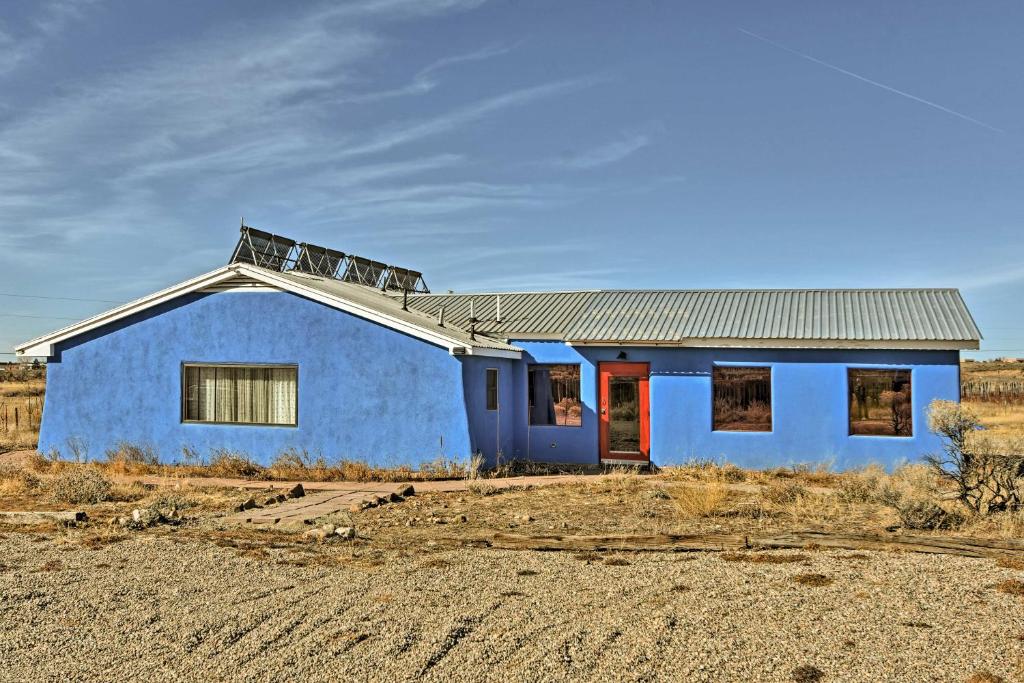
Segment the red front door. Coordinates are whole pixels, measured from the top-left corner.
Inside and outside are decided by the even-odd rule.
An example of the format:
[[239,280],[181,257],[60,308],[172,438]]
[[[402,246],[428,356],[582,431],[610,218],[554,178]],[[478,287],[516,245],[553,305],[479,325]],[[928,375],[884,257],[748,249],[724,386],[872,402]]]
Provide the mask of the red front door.
[[625,461],[650,462],[649,440],[649,367],[648,363],[622,362],[606,362],[599,364],[599,378],[600,455],[601,461]]

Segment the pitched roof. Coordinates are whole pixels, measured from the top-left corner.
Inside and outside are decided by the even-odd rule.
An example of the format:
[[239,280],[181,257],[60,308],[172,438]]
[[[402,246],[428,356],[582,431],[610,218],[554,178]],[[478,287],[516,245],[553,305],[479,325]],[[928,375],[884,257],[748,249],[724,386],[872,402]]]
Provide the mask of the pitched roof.
[[437,320],[426,314],[413,310],[403,310],[402,303],[374,288],[293,272],[277,272],[242,263],[235,263],[218,269],[19,345],[16,349],[18,355],[52,356],[55,344],[189,293],[257,286],[285,291],[302,296],[441,346],[456,354],[519,357],[520,350],[502,341],[479,335],[475,336],[453,324],[438,325]]
[[[467,328],[470,301],[476,317],[483,320],[476,328],[509,339],[551,338],[580,344],[615,343],[644,343],[705,346],[718,345],[750,345],[879,348],[977,348],[982,337],[957,289],[826,289],[818,290],[613,290],[531,293],[411,295],[409,307],[435,315],[444,305],[446,321]],[[496,306],[500,295],[501,322],[496,322]]]

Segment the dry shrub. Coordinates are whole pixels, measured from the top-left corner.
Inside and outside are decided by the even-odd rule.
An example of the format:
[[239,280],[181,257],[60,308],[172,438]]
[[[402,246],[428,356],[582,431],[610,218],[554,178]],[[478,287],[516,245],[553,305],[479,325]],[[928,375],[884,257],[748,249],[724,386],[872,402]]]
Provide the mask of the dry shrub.
[[209,476],[229,478],[263,478],[266,469],[254,462],[243,452],[220,448],[213,451],[210,462],[207,468]]
[[608,557],[604,559],[603,564],[610,566],[629,566],[631,563],[624,558],[618,557]]
[[122,473],[147,473],[153,470],[159,463],[159,459],[153,446],[146,444],[136,444],[125,441],[119,441],[114,448],[106,451],[106,464],[108,469]]
[[832,579],[820,573],[804,573],[793,577],[794,581],[802,585],[816,587],[826,586],[832,583]]
[[996,587],[997,591],[1011,595],[1020,596],[1024,596],[1024,581],[1013,579],[1008,579],[999,583]]
[[1020,570],[1024,570],[1024,559],[1013,557],[999,557],[996,561],[996,566],[998,567],[1014,569]]
[[296,480],[323,481],[329,478],[329,469],[322,455],[314,458],[306,449],[289,448],[276,456],[267,470],[267,475],[273,479]]
[[51,559],[42,564],[39,568],[39,571],[61,571],[63,568],[63,563],[59,560],[55,559]]
[[112,486],[111,481],[95,468],[86,466],[76,466],[60,473],[53,478],[49,485],[50,494],[56,502],[70,504],[94,504],[102,502],[109,497]]
[[928,407],[928,423],[931,430],[943,439],[943,453],[927,455],[926,460],[933,475],[955,489],[958,500],[973,513],[983,515],[995,512],[1013,511],[1024,507],[1024,440],[1017,438],[999,438],[980,433],[983,426],[976,412],[956,402],[935,400]]
[[725,561],[732,562],[749,562],[754,563],[777,564],[797,563],[802,562],[809,561],[809,556],[802,554],[757,553],[725,552],[719,556]]
[[672,503],[678,515],[683,518],[698,518],[715,516],[721,512],[729,497],[729,492],[726,487],[718,483],[709,483],[701,485],[686,485],[678,486],[671,490]]
[[853,504],[866,503],[884,503],[883,492],[890,476],[881,465],[873,464],[859,469],[848,471],[838,475],[838,481],[835,487],[835,494],[838,499],[844,502]]

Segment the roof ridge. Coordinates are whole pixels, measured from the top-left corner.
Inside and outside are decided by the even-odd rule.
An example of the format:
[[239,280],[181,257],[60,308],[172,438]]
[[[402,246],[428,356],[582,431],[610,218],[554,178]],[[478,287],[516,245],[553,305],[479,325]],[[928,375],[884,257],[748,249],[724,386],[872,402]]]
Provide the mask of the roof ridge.
[[[409,298],[426,298],[450,296],[490,296],[513,295],[547,295],[618,293],[699,293],[720,292],[724,293],[735,292],[787,292],[791,293],[812,292],[941,292],[959,292],[959,287],[827,287],[805,288],[726,288],[707,287],[705,288],[619,288],[597,289],[541,290],[470,292],[449,292],[409,293]],[[384,295],[394,298],[401,296],[399,292]]]

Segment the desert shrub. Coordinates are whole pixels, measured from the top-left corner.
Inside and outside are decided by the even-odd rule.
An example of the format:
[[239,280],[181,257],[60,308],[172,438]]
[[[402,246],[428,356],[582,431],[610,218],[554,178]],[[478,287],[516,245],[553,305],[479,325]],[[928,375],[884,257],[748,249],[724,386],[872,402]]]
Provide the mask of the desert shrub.
[[887,484],[888,475],[880,465],[870,465],[860,469],[847,472],[841,475],[835,488],[835,495],[844,502],[851,503],[875,503],[882,502],[884,488]]
[[112,484],[102,473],[92,467],[72,467],[55,476],[50,483],[49,487],[51,495],[56,502],[71,504],[95,504],[106,500],[110,493]]
[[718,483],[712,482],[697,486],[684,485],[673,488],[670,493],[674,507],[680,517],[687,518],[696,518],[713,516],[721,512],[729,496],[729,492],[726,487]]
[[277,479],[302,479],[318,481],[323,481],[333,478],[325,459],[321,456],[314,457],[305,449],[288,448],[277,455],[271,464],[267,471],[270,477]]
[[40,479],[30,470],[24,467],[8,464],[0,465],[0,489],[9,494],[20,494],[29,492],[40,488],[41,484]]
[[106,451],[106,459],[109,464],[116,464],[130,466],[138,465],[147,466],[155,466],[160,462],[153,446],[146,444],[136,444],[125,441],[119,441],[114,448]]
[[1024,455],[1021,451],[1021,444],[1009,444],[977,434],[983,427],[977,414],[959,403],[937,400],[931,403],[928,410],[929,429],[943,439],[943,453],[926,455],[926,462],[935,476],[955,489],[958,500],[973,513],[982,515],[1021,508],[1024,503]]
[[237,478],[259,478],[264,476],[266,469],[251,460],[248,455],[242,452],[221,448],[213,450],[209,465],[209,474],[214,477]]

